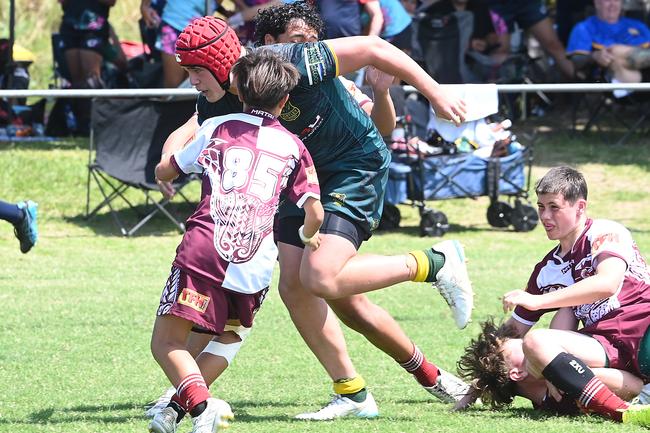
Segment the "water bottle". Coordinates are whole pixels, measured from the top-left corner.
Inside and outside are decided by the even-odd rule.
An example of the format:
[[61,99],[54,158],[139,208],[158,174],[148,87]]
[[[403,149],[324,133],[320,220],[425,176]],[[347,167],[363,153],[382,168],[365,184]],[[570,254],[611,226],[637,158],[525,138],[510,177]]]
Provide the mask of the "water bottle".
[[76,118],[69,104],[66,104],[64,108],[65,118],[67,128],[69,132],[75,132],[77,129],[77,125]]

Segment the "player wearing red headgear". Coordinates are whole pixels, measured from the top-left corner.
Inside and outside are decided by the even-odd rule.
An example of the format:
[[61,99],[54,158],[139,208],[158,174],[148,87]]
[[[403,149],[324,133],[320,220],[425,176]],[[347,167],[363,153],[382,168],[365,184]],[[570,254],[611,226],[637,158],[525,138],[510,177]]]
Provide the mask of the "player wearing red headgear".
[[[459,327],[466,326],[471,310],[472,294],[464,263],[463,250],[457,242],[448,241],[431,249],[395,256],[357,256],[357,249],[378,223],[390,157],[385,145],[372,123],[348,95],[336,76],[370,64],[416,85],[432,102],[441,116],[460,121],[464,114],[464,103],[447,96],[435,82],[405,54],[379,38],[356,37],[317,43],[276,46],[269,48],[280,52],[299,68],[302,76],[280,118],[283,125],[303,139],[314,159],[321,184],[326,216],[321,232],[325,253],[316,255],[302,250],[296,222],[300,217],[294,208],[284,207],[280,210],[278,241],[280,250],[281,292],[301,333],[315,351],[321,352],[327,347],[330,358],[347,356],[337,340],[309,323],[326,323],[333,317],[326,303],[314,296],[327,297],[355,330],[367,326],[358,322],[367,303],[352,295],[408,280],[434,282],[449,302]],[[181,64],[186,64],[192,84],[201,92],[197,105],[199,123],[212,116],[240,110],[241,106],[234,94],[223,90],[224,78],[218,79],[219,69],[209,60],[204,67],[196,67],[196,58],[206,56],[192,51],[206,51],[210,45],[224,56],[237,50],[239,44],[229,44],[218,18],[205,17],[187,27],[177,42]],[[460,389],[445,389],[441,383],[443,376],[434,365],[430,364],[386,312],[379,308],[376,331],[371,340],[415,375],[419,382],[428,390],[452,401],[459,398]],[[363,387],[363,381],[348,363],[334,362],[323,365],[336,365],[329,375],[357,379],[338,384],[337,394],[347,394],[350,389]],[[165,152],[180,147],[196,128],[194,119],[173,134],[165,145]]]
[[176,43],[176,60],[184,67],[202,67],[209,70],[223,89],[227,91],[230,87],[230,71],[232,67],[242,54],[242,47],[234,31],[222,20],[212,17],[206,17],[193,21],[179,36]]

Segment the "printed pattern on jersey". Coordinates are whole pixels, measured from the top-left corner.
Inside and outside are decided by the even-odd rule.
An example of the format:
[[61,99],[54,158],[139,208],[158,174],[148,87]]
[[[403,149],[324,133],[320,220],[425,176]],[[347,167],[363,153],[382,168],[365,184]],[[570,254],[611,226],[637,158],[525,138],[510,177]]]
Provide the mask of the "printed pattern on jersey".
[[[601,254],[618,257],[626,262],[627,268],[623,281],[617,291],[610,297],[586,304],[573,307],[574,316],[585,326],[589,326],[597,322],[606,315],[623,306],[634,303],[650,289],[650,273],[646,264],[628,230],[618,223],[607,220],[594,220],[588,219],[584,231],[576,241],[571,251],[564,257],[559,256],[559,246],[555,248],[536,266],[530,279],[526,290],[530,293],[537,295],[561,289],[571,290],[570,286],[595,274]],[[513,317],[524,324],[533,325],[548,310],[530,311],[518,305],[513,313]]]
[[206,120],[197,132],[194,140],[173,154],[170,161],[178,172],[202,174],[201,199],[195,211],[187,220],[186,231],[176,253],[174,264],[188,274],[234,292],[253,294],[269,286],[277,257],[277,247],[273,240],[273,221],[281,194],[290,202],[301,208],[309,198],[320,199],[320,191],[313,161],[303,144],[283,127],[273,115],[259,110],[251,110],[250,114],[235,113]]
[[[275,194],[277,187],[277,173],[281,173],[281,189],[285,188],[290,174],[295,167],[295,160],[291,158],[284,160],[268,153],[261,152],[256,154],[244,147],[231,146],[222,153],[218,147],[226,142],[218,138],[212,138],[209,144],[201,153],[197,161],[209,178],[213,191],[218,193],[211,194],[210,205],[210,213],[215,223],[214,246],[221,257],[231,263],[246,263],[257,251],[262,241],[273,229],[273,222],[278,200]],[[223,165],[224,170],[219,169]]]

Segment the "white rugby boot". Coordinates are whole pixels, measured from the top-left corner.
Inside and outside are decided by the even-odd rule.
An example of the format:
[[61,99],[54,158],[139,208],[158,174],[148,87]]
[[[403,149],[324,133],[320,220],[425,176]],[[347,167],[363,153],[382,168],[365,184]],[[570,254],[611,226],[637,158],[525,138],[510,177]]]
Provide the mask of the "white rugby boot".
[[374,398],[370,392],[367,392],[366,399],[362,402],[358,403],[346,397],[336,394],[328,404],[316,412],[303,413],[295,416],[296,419],[321,421],[324,420],[332,420],[338,418],[345,417],[374,418],[378,416],[379,412]]
[[459,329],[465,328],[470,320],[473,307],[473,292],[466,266],[466,259],[462,245],[457,240],[447,240],[433,245],[432,250],[444,254],[445,258],[445,262],[442,268],[437,272],[436,279],[432,284],[440,293],[446,301],[452,312],[456,324]]

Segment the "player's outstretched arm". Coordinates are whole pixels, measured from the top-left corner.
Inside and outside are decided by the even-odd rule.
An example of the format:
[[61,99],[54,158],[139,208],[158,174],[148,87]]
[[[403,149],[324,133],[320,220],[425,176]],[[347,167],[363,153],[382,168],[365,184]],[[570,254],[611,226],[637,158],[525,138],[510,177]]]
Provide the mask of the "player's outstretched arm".
[[399,49],[381,38],[373,36],[357,36],[345,38],[333,39],[325,41],[336,55],[339,63],[339,73],[344,74],[352,72],[366,66],[371,65],[412,85],[426,97],[432,105],[438,117],[452,121],[457,124],[464,121],[466,112],[465,103],[447,92],[410,57]]

